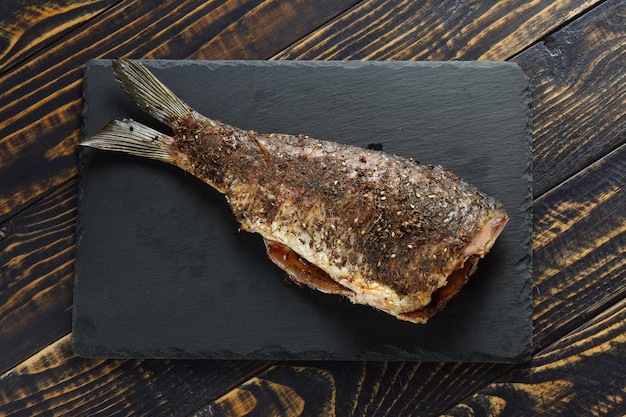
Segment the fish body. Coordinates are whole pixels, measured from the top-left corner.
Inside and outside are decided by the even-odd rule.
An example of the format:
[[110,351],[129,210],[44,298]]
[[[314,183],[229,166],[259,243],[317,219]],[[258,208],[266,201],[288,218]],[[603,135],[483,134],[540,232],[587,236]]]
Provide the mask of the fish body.
[[355,303],[368,305],[403,320],[424,323],[454,297],[475,269],[477,261],[489,251],[509,218],[502,204],[440,166],[420,165],[411,160],[377,151],[296,135],[247,131],[203,116],[184,103],[138,62],[117,59],[113,64],[114,72],[124,88],[138,104],[157,119],[171,127],[173,134],[167,135],[128,119],[112,121],[99,134],[81,143],[86,146],[123,152],[159,160],[175,165],[197,177],[224,194],[243,230],[260,234],[264,240],[269,258],[286,272],[293,281],[326,293],[343,295]]

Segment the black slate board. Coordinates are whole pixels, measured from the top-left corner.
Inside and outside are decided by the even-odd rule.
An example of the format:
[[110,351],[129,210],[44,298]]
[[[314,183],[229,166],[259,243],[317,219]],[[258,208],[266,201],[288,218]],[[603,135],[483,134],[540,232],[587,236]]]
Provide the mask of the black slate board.
[[[205,184],[171,166],[130,156],[87,149],[80,149],[79,225],[77,231],[73,345],[77,355],[91,357],[221,358],[228,359],[327,359],[511,362],[528,361],[531,349],[531,242],[530,99],[526,77],[515,64],[480,62],[374,62],[144,61],[160,79],[201,113],[237,126],[262,132],[306,133],[311,136],[365,147],[380,142],[387,152],[414,158],[422,163],[441,164],[503,202],[512,216],[492,252],[479,265],[479,269],[457,298],[425,326],[406,323],[369,308],[287,283],[281,270],[267,259],[260,235],[237,232],[238,227],[223,197]],[[83,137],[91,136],[113,118],[130,117],[163,130],[130,101],[114,79],[109,61],[91,61],[85,68]]]

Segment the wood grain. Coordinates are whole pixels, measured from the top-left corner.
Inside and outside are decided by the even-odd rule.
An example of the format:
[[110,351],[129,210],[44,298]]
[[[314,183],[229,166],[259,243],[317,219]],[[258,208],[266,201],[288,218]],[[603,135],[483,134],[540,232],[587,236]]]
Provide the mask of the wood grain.
[[[455,364],[381,362],[351,363],[327,363],[281,364],[263,372],[199,410],[195,416],[213,415],[218,416],[240,415],[253,416],[275,415],[280,416],[302,415],[319,416],[362,416],[385,415],[393,416],[414,415],[418,409],[420,415],[435,415],[442,410],[442,404],[450,403],[454,398],[460,399],[473,393],[478,388],[501,373],[508,365],[478,365],[470,368]],[[445,393],[438,387],[443,382],[445,386],[454,385],[455,389]],[[276,404],[291,404],[295,409],[277,408]]]
[[506,60],[523,50],[542,37],[600,2],[596,0],[571,0],[559,2],[544,0],[525,1],[519,0],[502,2],[493,0],[488,1],[378,0],[367,0],[360,3],[319,30],[274,56],[275,59],[323,59],[418,60]]
[[[36,55],[27,62],[7,73],[0,80],[0,121],[0,168],[11,181],[0,183],[0,222],[5,220],[20,209],[36,200],[42,193],[63,183],[76,174],[75,148],[78,141],[80,129],[82,67],[87,60],[94,58],[127,56],[132,57],[183,59],[192,56],[197,59],[238,58],[266,58],[303,36],[352,4],[349,0],[336,2],[294,0],[286,2],[252,0],[164,2],[156,6],[151,1],[121,1],[102,16],[95,18]],[[233,32],[255,34],[244,44],[233,45]],[[147,42],[157,36],[161,42]],[[112,39],[126,39],[120,43]],[[285,27],[291,28],[286,34]],[[203,50],[203,45],[211,46]]]
[[308,366],[294,366],[278,365],[247,381],[239,387],[232,390],[218,399],[212,404],[197,411],[192,415],[196,417],[213,416],[297,416],[306,415],[329,416],[336,415],[336,394],[337,388],[333,374],[326,370]]
[[23,62],[36,53],[62,38],[117,2],[117,0],[84,0],[80,1],[66,0],[45,1],[23,0],[10,0],[0,3],[0,14],[3,23],[0,32],[0,75]]
[[535,127],[533,157],[535,195],[540,195],[572,174],[626,142],[626,74],[623,69],[626,58],[626,31],[623,26],[626,19],[626,2],[608,1],[554,34],[515,57],[513,61],[517,62],[529,77],[533,86],[534,118]]
[[534,262],[534,335],[536,342],[545,345],[551,343],[592,316],[597,308],[608,305],[625,296],[626,260],[626,196],[623,187],[626,182],[626,144],[622,146],[534,202],[535,227],[533,244]]
[[37,204],[0,226],[0,352],[0,374],[69,332],[71,328],[72,289],[74,262],[74,237],[75,233],[77,180],[73,180],[60,187]]
[[199,402],[216,397],[267,367],[266,363],[258,362],[142,360],[103,360],[77,358],[71,351],[71,336],[67,335],[9,371],[0,376],[0,415],[20,415],[83,416],[103,412],[107,415],[149,416],[160,415],[184,415],[192,412]]
[[616,305],[566,336],[535,357],[530,367],[517,369],[487,386],[443,414],[447,416],[487,415],[492,416],[510,416],[531,415],[535,416],[574,415],[603,416],[609,415],[618,416],[626,414],[626,403],[623,396],[626,391],[626,363],[624,359],[626,352],[626,300],[622,300]]

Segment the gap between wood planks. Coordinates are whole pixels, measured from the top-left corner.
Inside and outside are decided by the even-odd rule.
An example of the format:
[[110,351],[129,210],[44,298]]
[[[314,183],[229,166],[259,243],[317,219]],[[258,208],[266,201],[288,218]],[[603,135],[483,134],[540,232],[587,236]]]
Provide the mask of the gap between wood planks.
[[[61,182],[55,186],[50,187],[45,191],[32,198],[32,199],[29,203],[22,206],[13,214],[0,223],[0,227],[11,223],[13,219],[20,216],[24,212],[31,208],[55,192],[73,181],[77,181],[78,175],[74,175]],[[0,233],[0,242],[4,236]]]
[[[542,338],[533,340],[533,355],[540,353],[559,341],[566,335],[603,313],[622,301],[626,296],[626,287],[622,287],[617,291],[611,292],[593,304],[589,305],[585,310],[580,311],[578,315],[569,317],[565,322],[559,324],[556,329],[548,331],[534,332],[542,335]],[[568,187],[569,183],[579,181],[579,184],[584,184],[582,180],[587,176],[594,177],[593,172],[606,161],[619,160],[619,156],[626,151],[626,142],[593,163],[587,166],[549,190],[539,197],[534,200],[538,205],[546,199],[550,199],[554,193],[558,193],[561,188]],[[540,283],[533,282],[533,293],[536,293],[540,287]],[[626,207],[619,207],[619,199],[616,212],[618,213]],[[535,221],[533,234],[539,226]],[[615,209],[615,203],[610,207]],[[535,246],[532,250],[538,250]],[[537,319],[533,314],[533,320]],[[534,308],[538,308],[536,304]]]
[[602,162],[606,158],[610,157],[611,155],[619,153],[622,149],[626,147],[626,138],[624,138],[624,141],[600,156],[590,163],[574,173],[540,194],[534,197],[533,200],[534,201],[547,197],[557,189],[562,186],[564,186],[568,183],[584,175],[588,171],[592,169],[594,165]]
[[[493,396],[492,392],[484,393],[486,389],[493,384],[514,386],[519,383],[524,383],[533,384],[532,372],[537,372],[541,373],[541,369],[546,367],[546,365],[544,357],[553,354],[557,357],[556,361],[547,363],[554,363],[557,368],[559,363],[567,367],[568,347],[562,350],[559,348],[559,344],[567,341],[568,337],[578,342],[589,339],[590,335],[584,336],[585,332],[594,327],[611,318],[612,315],[619,314],[619,312],[626,304],[626,299],[623,299],[606,310],[572,330],[556,341],[535,354],[528,368],[530,375],[522,375],[520,379],[506,378],[506,374],[511,371],[511,369],[504,371],[500,377],[496,378],[454,404],[447,407],[439,414],[444,415],[453,415],[448,413],[461,405],[465,409],[470,404],[469,409],[472,403],[471,399],[477,396]],[[573,384],[576,384],[576,377],[582,378],[586,377],[574,371],[572,372]],[[588,353],[591,350],[602,349],[598,346],[584,351]],[[606,342],[599,345],[610,345],[610,342]],[[560,353],[565,351],[564,358]],[[618,403],[622,401],[615,401]]]
[[[592,10],[604,4],[607,0],[601,0],[596,3],[592,4],[585,8],[581,8],[579,12],[573,15],[568,19],[563,20],[561,23],[556,25],[540,35],[537,39],[527,44],[518,50],[513,52],[508,56],[501,59],[503,61],[509,61],[525,51],[542,42],[548,37],[556,33],[574,21],[578,19]],[[346,15],[350,14],[355,9],[359,7],[366,0],[362,0],[352,6],[328,21],[316,29],[307,34],[276,53],[267,59],[274,60],[282,59],[281,56],[288,55],[291,48],[306,40],[318,31],[322,30],[327,27],[331,26],[342,19]]]
[[626,286],[619,291],[608,296],[599,301],[589,308],[585,312],[582,316],[576,316],[571,318],[560,327],[563,328],[570,328],[570,330],[560,337],[553,340],[545,345],[540,345],[535,351],[536,343],[533,347],[532,356],[540,355],[545,352],[551,350],[553,346],[559,343],[571,334],[586,326],[600,316],[607,313],[618,305],[626,300]]
[[[68,332],[42,349],[13,366],[0,375],[0,382],[21,368],[28,368],[36,364],[39,359],[47,355],[64,344],[71,345],[72,332]],[[276,366],[277,361],[269,360],[263,362],[263,366],[252,376],[247,376],[233,383],[227,387],[221,392],[215,395],[214,400],[219,398],[248,381],[255,376],[259,375]],[[114,360],[116,359],[98,358],[80,358],[72,353],[72,356],[63,357],[62,362],[65,362],[70,359],[74,359],[78,358],[85,361],[100,360]],[[131,358],[127,359],[121,359],[121,361],[138,361],[149,360],[152,358],[140,358],[134,359]],[[175,361],[174,358],[169,360]]]
[[[0,76],[3,76],[8,73],[15,70],[18,67],[41,52],[58,43],[64,39],[70,36],[88,24],[95,19],[106,13],[111,9],[116,7],[125,0],[118,0],[118,1],[104,8],[99,12],[90,17],[74,27],[62,36],[43,43],[25,55],[0,70]],[[60,186],[54,188],[62,187],[62,183]]]
[[588,170],[594,165],[600,162],[614,153],[618,152],[622,147],[626,146],[626,138],[624,138],[623,142],[617,144],[612,148],[601,154],[595,159],[591,161],[585,166],[574,172],[568,177],[555,184],[551,187],[532,197],[534,202],[541,198],[548,195],[561,186],[568,183],[573,179],[581,175]]
[[503,60],[509,61],[513,59],[527,50],[538,44],[559,31],[592,10],[599,7],[604,4],[608,0],[602,0],[597,3],[593,4],[586,8],[581,9],[580,13],[575,14],[568,19],[563,20],[560,24],[556,25],[549,30],[542,34],[539,38],[525,46],[518,51],[507,57]]
[[[55,348],[59,344],[63,343],[64,339],[71,337],[71,332],[65,334],[58,339],[54,341],[44,348],[38,351],[34,354],[28,357],[23,360],[7,370],[0,376],[0,381],[4,380],[8,376],[19,368],[24,366],[28,366],[28,363],[36,360],[39,356],[44,355],[49,351]],[[67,343],[70,343],[69,339]]]

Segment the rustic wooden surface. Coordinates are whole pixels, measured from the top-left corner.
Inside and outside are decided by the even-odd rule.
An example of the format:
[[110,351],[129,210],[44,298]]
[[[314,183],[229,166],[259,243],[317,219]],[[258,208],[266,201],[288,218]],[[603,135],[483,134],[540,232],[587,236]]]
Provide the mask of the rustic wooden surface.
[[[626,6],[623,1],[577,0],[433,1],[383,0],[345,1],[263,0],[152,2],[119,0],[9,0],[0,4],[0,353],[0,415],[174,415],[178,416],[241,415],[261,416],[394,415],[615,415],[626,415],[626,195],[623,190],[626,179]],[[74,234],[76,211],[77,170],[75,149],[80,130],[82,66],[89,58],[135,57],[140,58],[205,59],[296,59],[511,60],[519,64],[531,80],[534,105],[534,353],[532,362],[522,366],[458,363],[356,362],[232,362],[228,361],[86,360],[73,355],[70,344]]]

